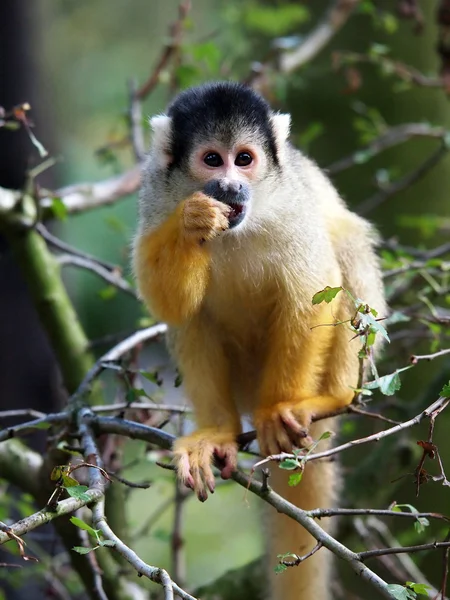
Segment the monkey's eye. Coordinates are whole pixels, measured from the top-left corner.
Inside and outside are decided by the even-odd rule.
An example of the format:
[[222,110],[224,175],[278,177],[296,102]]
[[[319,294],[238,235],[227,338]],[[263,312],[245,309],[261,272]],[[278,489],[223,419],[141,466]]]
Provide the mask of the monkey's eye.
[[235,165],[239,167],[244,167],[249,165],[252,163],[253,159],[252,155],[248,152],[240,152],[236,157],[235,161]]
[[223,161],[221,157],[218,153],[212,152],[210,152],[205,155],[203,160],[206,165],[210,167],[219,167],[223,165]]

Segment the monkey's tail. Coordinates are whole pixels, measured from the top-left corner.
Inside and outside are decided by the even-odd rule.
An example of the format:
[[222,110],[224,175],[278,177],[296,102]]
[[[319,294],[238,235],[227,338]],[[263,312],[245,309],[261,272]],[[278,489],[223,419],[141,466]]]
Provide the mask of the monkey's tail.
[[[273,569],[278,563],[277,554],[293,553],[302,556],[310,552],[317,542],[301,525],[270,507],[269,517],[268,546],[269,570],[271,582],[271,600],[329,600],[333,597],[330,590],[331,574],[331,552],[323,547],[317,552],[298,566],[289,567],[277,575]],[[325,459],[307,463],[300,484],[294,487],[288,485],[290,472],[274,466],[271,470],[269,484],[278,493],[295,505],[305,510],[333,507],[337,492],[338,475],[336,463]],[[320,420],[311,427],[312,439],[318,439],[323,432],[331,430],[336,421]],[[323,518],[319,524],[329,532],[332,519]],[[320,443],[320,450],[324,450],[327,440]],[[285,560],[294,560],[291,556]]]

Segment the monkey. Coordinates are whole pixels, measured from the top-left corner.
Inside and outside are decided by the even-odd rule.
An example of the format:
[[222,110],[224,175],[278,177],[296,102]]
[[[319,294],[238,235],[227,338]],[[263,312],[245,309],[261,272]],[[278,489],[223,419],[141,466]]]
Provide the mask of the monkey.
[[[241,430],[241,415],[249,415],[255,427],[261,455],[266,456],[303,447],[333,428],[330,419],[316,420],[351,403],[359,377],[358,343],[349,327],[333,324],[350,319],[351,307],[345,294],[339,294],[332,303],[312,304],[313,295],[327,286],[342,286],[383,315],[386,311],[379,261],[376,255],[377,233],[368,221],[350,211],[330,181],[314,162],[289,143],[291,116],[272,110],[264,98],[245,85],[232,82],[214,82],[180,92],[164,113],[151,118],[152,144],[142,173],[138,225],[131,255],[139,293],[153,316],[168,323],[168,346],[182,374],[185,391],[194,408],[198,431],[177,440],[173,449],[178,476],[203,502],[214,489],[213,463],[215,459],[223,478],[230,478],[237,467],[237,437]],[[324,547],[300,565],[270,579],[272,600],[330,600],[331,554]],[[305,510],[334,506],[339,475],[333,462],[313,461],[307,465],[299,486],[289,487],[286,472],[274,466],[269,483],[287,499]],[[272,571],[278,554],[289,552],[305,554],[316,545],[311,535],[284,515],[272,514],[268,535],[269,557]]]

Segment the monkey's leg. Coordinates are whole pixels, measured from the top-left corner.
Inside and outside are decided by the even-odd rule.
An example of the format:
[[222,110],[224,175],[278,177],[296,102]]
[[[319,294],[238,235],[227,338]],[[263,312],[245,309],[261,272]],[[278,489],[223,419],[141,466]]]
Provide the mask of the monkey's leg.
[[200,193],[195,193],[180,204],[174,212],[158,228],[142,232],[137,237],[133,253],[134,268],[140,292],[154,316],[173,325],[180,325],[198,310],[203,300],[209,278],[210,256],[208,245],[203,243],[228,227],[228,221],[226,217],[230,208]]
[[357,385],[358,371],[357,344],[349,344],[350,334],[344,325],[326,326],[336,322],[330,305],[320,305],[315,308],[312,318],[306,319],[288,312],[280,313],[270,327],[269,348],[260,390],[258,407],[254,414],[254,419],[262,454],[267,455],[283,451],[290,452],[293,445],[300,446],[311,443],[307,433],[312,417],[324,415],[350,403],[354,394],[351,388]]
[[218,334],[207,321],[205,317],[200,314],[176,333],[173,348],[183,374],[183,382],[187,395],[193,404],[199,429],[192,434],[178,439],[174,446],[174,454],[179,477],[189,487],[194,489],[199,499],[203,501],[207,499],[207,491],[214,492],[215,483],[212,467],[214,456],[219,459],[222,478],[228,479],[236,468],[237,460],[237,445],[235,440],[241,429],[240,419],[232,398],[230,385],[229,364],[219,340]]

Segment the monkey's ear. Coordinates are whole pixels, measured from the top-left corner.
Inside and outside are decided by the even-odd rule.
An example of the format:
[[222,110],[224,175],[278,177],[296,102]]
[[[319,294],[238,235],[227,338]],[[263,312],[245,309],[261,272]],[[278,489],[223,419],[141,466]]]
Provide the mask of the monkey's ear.
[[170,162],[172,158],[170,152],[171,125],[172,119],[165,114],[155,116],[150,119],[150,125],[153,131],[152,142],[152,148],[155,160],[160,161],[162,167],[166,167]]
[[271,117],[272,126],[275,136],[277,147],[279,151],[282,149],[289,136],[291,124],[291,118],[290,114],[274,113]]

